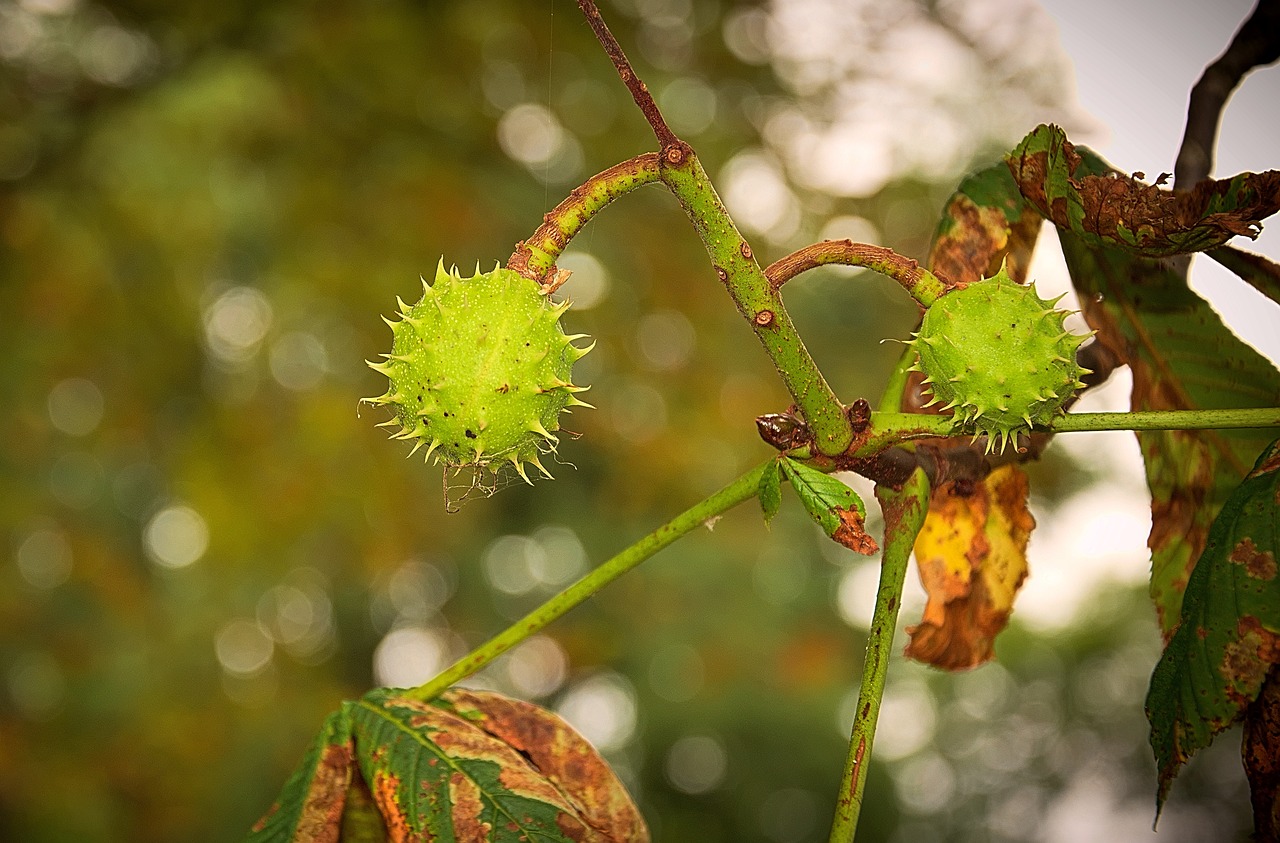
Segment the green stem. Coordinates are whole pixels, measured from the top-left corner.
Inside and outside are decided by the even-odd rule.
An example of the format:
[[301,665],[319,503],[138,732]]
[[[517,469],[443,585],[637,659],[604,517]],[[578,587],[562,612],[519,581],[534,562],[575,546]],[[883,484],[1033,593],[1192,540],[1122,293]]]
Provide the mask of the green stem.
[[507,264],[509,268],[542,284],[568,243],[594,215],[617,198],[659,178],[659,161],[657,153],[646,153],[615,165],[592,177],[572,191],[570,195],[545,216],[543,224],[526,240],[518,244]]
[[898,282],[922,307],[928,307],[949,288],[943,281],[913,260],[886,248],[843,239],[822,241],[802,248],[770,265],[764,272],[775,288],[781,286],[796,275],[818,266],[836,264],[870,268]]
[[853,440],[852,428],[843,407],[812,359],[784,307],[778,290],[769,281],[755,259],[751,248],[737,228],[692,149],[685,144],[666,148],[662,157],[661,178],[674,194],[692,222],[709,255],[716,273],[761,342],[813,434],[817,450],[828,455],[840,454]]
[[881,413],[896,413],[900,412],[910,372],[910,368],[916,358],[917,352],[912,346],[907,345],[897,361],[883,392],[877,408]]
[[1280,426],[1280,408],[1242,408],[1236,409],[1176,410],[1096,413],[1070,413],[1057,419],[1045,429],[1055,432],[1071,432],[1113,430],[1151,430],[1260,428]]
[[605,562],[490,640],[462,658],[424,685],[405,692],[405,697],[430,701],[448,688],[476,672],[513,647],[544,628],[631,569],[684,535],[740,503],[756,495],[762,472],[775,463],[772,459],[744,474]]
[[834,820],[829,839],[830,843],[848,843],[853,840],[861,808],[874,736],[882,701],[909,557],[928,509],[930,489],[924,471],[917,468],[900,491],[878,485],[876,491],[885,515],[885,540],[877,598],[869,632],[859,697]]
[[[1236,409],[1168,410],[1127,412],[1070,413],[1056,418],[1051,424],[1034,426],[1034,431],[1060,433],[1113,430],[1176,430],[1280,427],[1280,408],[1240,408]],[[952,417],[919,413],[877,412],[872,415],[870,434],[858,450],[857,457],[877,452],[890,444],[913,438],[960,435],[964,432],[956,430]]]

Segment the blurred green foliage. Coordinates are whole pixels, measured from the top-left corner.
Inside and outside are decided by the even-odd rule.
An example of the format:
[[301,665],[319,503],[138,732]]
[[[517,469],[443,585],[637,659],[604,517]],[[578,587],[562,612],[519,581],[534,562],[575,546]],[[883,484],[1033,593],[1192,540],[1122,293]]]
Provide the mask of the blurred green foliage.
[[[438,263],[499,263],[577,181],[654,144],[571,2],[224,2],[8,0],[0,4],[0,555],[0,839],[30,841],[235,840],[269,804],[328,711],[379,682],[428,674],[537,604],[582,567],[604,558],[767,454],[751,420],[788,403],[670,196],[654,186],[593,221],[563,262],[579,274],[567,325],[600,341],[578,370],[599,410],[574,413],[555,483],[518,484],[446,514],[440,474],[385,441],[356,400],[384,389],[364,364],[389,343],[380,319]],[[538,646],[487,671],[478,681],[574,714],[614,760],[661,840],[825,840],[864,643],[839,594],[868,563],[826,542],[791,502],[768,530],[750,506],[670,549],[554,626]],[[1123,590],[1051,641],[1015,625],[1000,644],[1001,665],[950,678],[904,662],[893,665],[885,729],[900,730],[871,772],[860,840],[1032,840],[1074,805],[1147,806],[1152,772],[1140,703],[1158,638],[1144,599]],[[835,82],[804,86],[795,60],[759,53],[767,9],[716,2],[614,2],[603,9],[663,106],[680,115],[711,174],[780,159],[775,140],[797,113],[821,121]],[[832,218],[852,219],[897,251],[923,258],[935,215],[964,168],[1009,146],[1032,122],[1009,119],[940,167],[899,166],[868,194],[841,196],[793,179],[776,205],[793,210],[756,229],[764,261],[817,237]],[[839,394],[874,398],[890,368],[915,311],[890,281],[829,269],[789,289],[788,305]],[[1162,822],[1194,840],[1248,823],[1238,771],[1221,773],[1229,747],[1193,764]],[[1082,481],[1069,455],[1051,453],[1034,478],[1041,493],[1074,491]],[[1002,83],[1053,101],[1049,64]],[[971,39],[974,60],[999,70],[1001,57]],[[913,13],[955,30],[945,11],[925,4]],[[848,71],[871,87],[896,77],[890,63],[879,77]],[[758,196],[773,183],[746,179],[736,192]]]

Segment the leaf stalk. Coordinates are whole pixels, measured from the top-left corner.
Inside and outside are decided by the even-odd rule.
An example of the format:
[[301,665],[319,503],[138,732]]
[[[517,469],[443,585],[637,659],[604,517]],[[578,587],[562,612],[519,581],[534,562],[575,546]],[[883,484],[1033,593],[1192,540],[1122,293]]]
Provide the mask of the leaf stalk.
[[457,661],[430,681],[402,694],[407,698],[430,701],[452,686],[486,666],[516,645],[540,631],[633,568],[686,534],[756,494],[763,471],[775,462],[771,459],[745,473],[721,489],[694,505],[602,564],[479,647]]

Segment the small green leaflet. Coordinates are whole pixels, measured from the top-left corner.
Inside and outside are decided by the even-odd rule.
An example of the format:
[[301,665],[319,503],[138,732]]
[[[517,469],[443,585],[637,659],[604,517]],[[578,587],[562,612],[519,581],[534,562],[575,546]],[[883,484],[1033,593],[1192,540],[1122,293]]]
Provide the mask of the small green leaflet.
[[758,487],[758,495],[760,503],[766,522],[771,522],[778,512],[781,504],[781,469],[778,462],[787,458],[780,457],[779,461],[775,461],[766,466],[762,473]]
[[[787,457],[781,457],[779,463],[807,512],[829,537],[854,551],[868,555],[876,553],[879,549],[877,543],[864,529],[865,507],[858,495],[840,480]],[[762,507],[766,503],[762,495]]]
[[644,822],[624,788],[595,750],[560,718],[536,706],[496,694],[452,689],[431,704],[404,697],[390,689],[378,689],[332,713],[271,810],[251,830],[244,843],[336,843],[340,840],[391,840],[582,841],[605,843],[649,840]]
[[1174,777],[1183,763],[1241,717],[1258,694],[1269,671],[1280,661],[1280,578],[1277,571],[1277,553],[1280,549],[1280,446],[1279,439],[1266,448],[1253,469],[1225,503],[1210,530],[1205,549],[1192,571],[1182,604],[1181,621],[1153,673],[1145,708],[1151,725],[1151,741],[1159,770],[1158,808],[1162,805]]

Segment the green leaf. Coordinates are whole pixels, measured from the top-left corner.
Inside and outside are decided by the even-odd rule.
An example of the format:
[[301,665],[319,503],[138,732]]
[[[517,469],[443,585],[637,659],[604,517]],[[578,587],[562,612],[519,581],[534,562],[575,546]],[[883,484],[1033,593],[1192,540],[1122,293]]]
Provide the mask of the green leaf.
[[1056,225],[1084,239],[1092,247],[1116,247],[1138,256],[1156,258],[1217,248],[1236,234],[1256,238],[1261,229],[1259,222],[1280,209],[1280,172],[1244,173],[1227,180],[1205,180],[1191,190],[1174,193],[1145,183],[1116,172],[1093,173],[1059,127],[1041,124],[1008,155],[1008,164],[1025,198]]
[[286,783],[278,799],[264,817],[257,822],[244,840],[248,843],[337,843],[342,825],[344,806],[355,768],[349,703],[344,703],[341,708],[327,717],[318,735],[308,749],[301,763]]
[[[1132,410],[1181,410],[1280,406],[1280,373],[1259,353],[1236,337],[1206,301],[1191,290],[1182,274],[1167,262],[1141,258],[1126,250],[1093,245],[1070,230],[1059,230],[1059,240],[1086,319],[1097,332],[1096,341],[1120,363],[1128,363],[1133,375]],[[1203,549],[1213,519],[1271,437],[1265,429],[1137,432],[1152,500],[1152,528],[1148,543],[1152,551],[1151,592],[1166,639],[1176,626],[1184,589],[1195,561]],[[1112,169],[1088,149],[1072,150],[1078,160],[1075,175],[1112,173]]]
[[1274,302],[1280,303],[1280,266],[1264,257],[1228,246],[1224,246],[1206,252],[1209,256],[1238,276]]
[[758,488],[758,496],[766,523],[771,522],[778,512],[781,504],[781,470],[777,463],[773,463],[762,472]]
[[837,479],[797,461],[783,457],[780,464],[806,511],[830,538],[857,552],[869,555],[879,551],[876,542],[864,529],[865,507],[859,496],[845,484]]
[[453,689],[431,704],[403,698],[391,689],[378,689],[332,714],[271,811],[252,830],[245,843],[336,843],[340,839],[363,841],[414,839],[515,841],[648,841],[647,827],[624,788],[590,744],[557,716],[533,705],[496,694]]
[[1151,728],[1151,742],[1159,769],[1158,805],[1162,804],[1175,775],[1193,753],[1209,744],[1214,736],[1242,717],[1245,709],[1257,696],[1270,669],[1280,661],[1280,577],[1277,573],[1277,554],[1280,550],[1280,440],[1274,441],[1261,455],[1249,475],[1228,499],[1212,527],[1205,549],[1190,577],[1182,607],[1180,623],[1153,673],[1146,706]]

